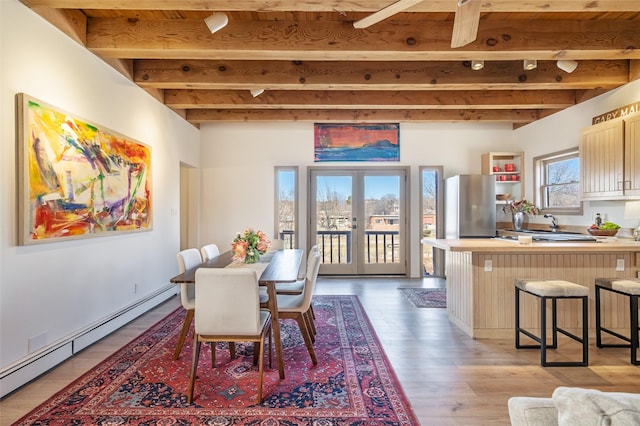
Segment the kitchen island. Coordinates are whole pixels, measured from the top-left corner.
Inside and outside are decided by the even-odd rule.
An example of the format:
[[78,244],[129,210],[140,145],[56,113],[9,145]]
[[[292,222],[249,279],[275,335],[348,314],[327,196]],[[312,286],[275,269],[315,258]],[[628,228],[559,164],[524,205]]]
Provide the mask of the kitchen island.
[[[447,307],[449,319],[472,338],[508,338],[514,335],[514,278],[560,279],[586,286],[590,289],[589,310],[589,325],[591,332],[595,330],[594,278],[616,278],[636,277],[640,268],[640,243],[629,239],[604,239],[597,242],[537,242],[529,244],[521,244],[516,241],[494,238],[439,239],[427,238],[422,242],[446,251]],[[620,296],[613,294],[603,300],[604,319],[611,329],[623,332],[628,328],[629,320],[628,303]],[[578,330],[581,315],[579,305],[566,301],[559,306],[558,322],[570,330]],[[523,298],[522,326],[535,329],[539,321],[538,301],[531,297]]]

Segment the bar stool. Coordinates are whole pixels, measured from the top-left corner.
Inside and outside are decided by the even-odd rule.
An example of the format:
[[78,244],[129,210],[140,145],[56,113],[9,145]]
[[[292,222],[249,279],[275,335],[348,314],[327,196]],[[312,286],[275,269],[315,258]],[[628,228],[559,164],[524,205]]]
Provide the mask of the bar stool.
[[[566,281],[560,280],[515,279],[515,344],[517,349],[541,348],[541,366],[588,366],[588,299],[589,291],[587,287]],[[559,327],[557,323],[557,303],[558,299],[578,299],[582,301],[582,338],[571,333]],[[520,326],[520,291],[540,298],[540,336],[537,336]],[[558,341],[557,334],[558,332],[582,344],[582,361],[547,361],[547,349],[557,349]],[[552,303],[552,345],[547,345],[546,308],[548,298]],[[539,343],[539,345],[520,345],[520,334],[524,334],[533,340]]]
[[[640,361],[638,359],[639,337],[640,330],[638,322],[638,302],[640,295],[640,279],[596,278],[595,283],[596,321],[596,344],[598,348],[611,347],[629,347],[631,351],[631,363],[634,365],[640,365]],[[602,289],[608,291],[628,297],[630,306],[630,335],[627,337],[604,327],[602,323],[601,310],[601,293]],[[606,344],[602,343],[602,332],[604,332],[628,343],[629,344]]]

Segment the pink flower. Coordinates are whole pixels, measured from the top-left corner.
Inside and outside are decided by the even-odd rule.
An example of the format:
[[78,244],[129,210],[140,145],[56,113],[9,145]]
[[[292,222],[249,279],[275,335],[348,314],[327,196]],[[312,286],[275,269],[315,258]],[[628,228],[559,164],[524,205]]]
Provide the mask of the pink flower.
[[254,262],[259,259],[259,255],[263,254],[270,248],[270,241],[265,233],[261,230],[255,231],[251,228],[246,228],[241,234],[239,233],[233,241],[231,247],[234,254],[232,259],[235,261]]

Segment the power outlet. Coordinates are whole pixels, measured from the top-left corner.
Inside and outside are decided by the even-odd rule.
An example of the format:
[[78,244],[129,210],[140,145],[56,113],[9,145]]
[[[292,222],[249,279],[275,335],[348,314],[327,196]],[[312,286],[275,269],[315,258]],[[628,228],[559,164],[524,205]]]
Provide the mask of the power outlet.
[[485,272],[491,272],[492,270],[492,260],[485,260],[484,269]]
[[616,271],[624,271],[625,267],[625,264],[624,259],[617,259]]

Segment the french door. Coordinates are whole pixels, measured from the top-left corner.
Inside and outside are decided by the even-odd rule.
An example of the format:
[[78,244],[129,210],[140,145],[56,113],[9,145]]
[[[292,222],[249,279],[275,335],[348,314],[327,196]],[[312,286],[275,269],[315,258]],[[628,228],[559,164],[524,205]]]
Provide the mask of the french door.
[[309,197],[310,241],[319,246],[322,262],[320,273],[327,275],[365,275],[406,274],[406,238],[407,168],[311,168],[310,173]]

